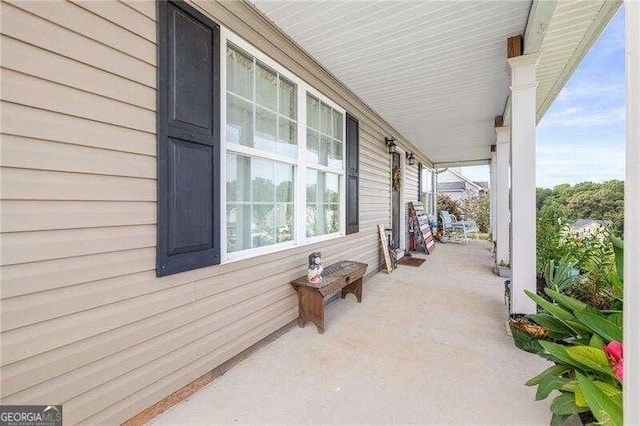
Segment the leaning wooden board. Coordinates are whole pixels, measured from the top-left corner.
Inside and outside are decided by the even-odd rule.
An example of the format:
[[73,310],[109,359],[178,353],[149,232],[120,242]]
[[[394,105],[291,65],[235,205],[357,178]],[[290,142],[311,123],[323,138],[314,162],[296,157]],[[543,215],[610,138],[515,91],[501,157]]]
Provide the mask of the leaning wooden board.
[[393,267],[390,255],[388,242],[386,236],[385,231],[385,227],[383,224],[379,224],[378,226],[381,243],[384,256],[385,260],[385,264],[388,274],[393,273]]
[[415,225],[417,229],[425,250],[425,253],[430,254],[435,250],[435,241],[432,234],[430,224],[423,205],[421,202],[410,202],[410,213],[413,217]]

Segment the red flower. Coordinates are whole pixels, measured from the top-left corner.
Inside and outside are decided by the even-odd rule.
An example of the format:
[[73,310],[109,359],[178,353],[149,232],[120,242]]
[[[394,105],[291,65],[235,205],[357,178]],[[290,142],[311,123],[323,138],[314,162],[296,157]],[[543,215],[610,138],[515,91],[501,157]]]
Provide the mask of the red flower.
[[623,366],[622,359],[618,364],[614,365],[616,366],[614,367],[617,378],[621,381],[623,380]]
[[604,349],[606,353],[607,353],[614,363],[618,363],[623,357],[623,348],[622,343],[616,341],[612,341],[606,345]]
[[622,343],[616,341],[612,341],[604,347],[604,351],[606,352],[609,357],[617,378],[621,381],[623,380],[623,347]]

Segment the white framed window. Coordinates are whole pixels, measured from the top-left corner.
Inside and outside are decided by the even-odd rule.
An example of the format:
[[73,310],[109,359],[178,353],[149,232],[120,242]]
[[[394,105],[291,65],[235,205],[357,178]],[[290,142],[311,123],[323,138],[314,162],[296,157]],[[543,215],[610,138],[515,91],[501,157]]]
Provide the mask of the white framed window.
[[436,200],[437,194],[434,187],[434,180],[435,172],[431,169],[424,167],[423,166],[421,180],[421,185],[423,193],[421,196],[424,199],[420,200],[424,203],[426,212],[431,215],[435,214]]
[[222,237],[222,262],[238,260],[344,235],[345,231],[345,110],[324,96],[305,82],[228,30],[221,28],[221,114],[223,118],[221,127],[222,155],[221,173],[223,210]]

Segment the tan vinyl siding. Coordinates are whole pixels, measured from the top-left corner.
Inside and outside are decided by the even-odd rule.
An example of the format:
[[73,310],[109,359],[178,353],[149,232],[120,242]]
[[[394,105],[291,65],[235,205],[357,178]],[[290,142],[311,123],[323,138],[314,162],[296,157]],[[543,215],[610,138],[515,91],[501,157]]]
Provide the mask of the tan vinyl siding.
[[[378,271],[382,261],[376,225],[390,222],[390,172],[384,137],[395,136],[405,148],[412,149],[392,128],[246,4],[238,2],[198,2],[198,8],[302,78],[360,120],[360,233],[237,262],[190,271],[158,279],[155,274],[156,214],[156,48],[155,3],[150,1],[54,1],[1,1],[0,8],[2,23],[2,119],[0,230],[2,234],[0,311],[2,347],[0,373],[2,383],[0,396],[2,404],[63,403],[66,423],[116,423],[126,420],[297,318],[297,299],[289,281],[305,273],[308,252],[322,250],[326,264],[345,258],[369,263],[369,271]],[[417,170],[407,167],[405,201],[413,200],[417,189]]]

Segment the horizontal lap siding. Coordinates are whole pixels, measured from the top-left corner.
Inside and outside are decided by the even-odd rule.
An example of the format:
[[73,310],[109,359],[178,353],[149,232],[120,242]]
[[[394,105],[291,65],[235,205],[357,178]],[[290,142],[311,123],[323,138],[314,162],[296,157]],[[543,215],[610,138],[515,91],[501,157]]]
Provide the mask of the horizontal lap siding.
[[1,2],[2,24],[2,188],[0,229],[2,233],[0,322],[2,335],[1,396],[3,404],[62,403],[65,407],[65,423],[117,423],[131,417],[295,319],[298,301],[288,282],[304,273],[309,251],[322,250],[326,264],[347,258],[369,263],[369,272],[378,270],[382,260],[376,224],[390,222],[390,172],[384,137],[401,137],[353,95],[317,69],[317,65],[243,3],[197,2],[197,7],[268,54],[356,116],[360,122],[360,232],[342,238],[246,260],[181,273],[160,279],[155,277],[156,208],[156,50],[155,3],[124,0],[107,2]]

